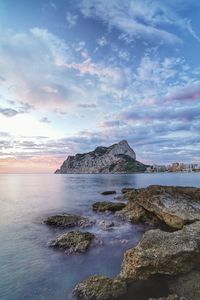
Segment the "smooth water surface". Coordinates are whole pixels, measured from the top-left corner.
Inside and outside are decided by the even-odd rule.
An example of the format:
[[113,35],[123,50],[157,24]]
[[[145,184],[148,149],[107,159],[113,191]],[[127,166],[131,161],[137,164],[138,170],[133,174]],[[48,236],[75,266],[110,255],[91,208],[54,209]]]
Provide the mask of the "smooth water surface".
[[[155,173],[157,174],[89,175],[20,175],[0,174],[0,300],[66,300],[71,299],[71,292],[75,284],[93,274],[100,274],[114,276],[119,272],[124,251],[138,243],[144,231],[142,225],[132,225],[121,222],[114,217],[103,214],[96,214],[91,211],[91,203],[100,200],[113,200],[114,196],[102,196],[100,192],[114,188],[120,194],[121,187],[143,187],[153,184],[200,186],[200,173]],[[97,219],[96,225],[88,229],[104,241],[103,245],[92,248],[85,254],[68,255],[48,247],[48,243],[58,235],[68,230],[53,229],[41,223],[46,216],[63,212],[75,213]],[[114,230],[104,231],[98,225],[98,221],[107,218],[113,218],[116,224]]]

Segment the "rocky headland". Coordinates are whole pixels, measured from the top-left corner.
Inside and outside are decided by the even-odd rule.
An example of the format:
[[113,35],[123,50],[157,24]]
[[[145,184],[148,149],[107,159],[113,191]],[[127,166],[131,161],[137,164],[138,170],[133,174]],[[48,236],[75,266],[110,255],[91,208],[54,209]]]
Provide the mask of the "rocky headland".
[[109,147],[103,147],[99,146],[93,151],[86,153],[81,154],[77,154],[74,156],[70,156],[65,160],[60,168],[55,171],[56,174],[66,174],[81,173],[79,174],[86,173],[91,174],[98,173],[127,173],[142,172],[146,170],[147,165],[144,164],[136,160],[136,155],[132,148],[131,148],[126,140],[123,140],[118,143],[112,145]]
[[189,187],[176,187],[155,185],[140,189],[123,189],[122,193],[128,200],[127,204],[121,211],[116,213],[120,217],[132,223],[146,223],[151,224],[152,229],[145,232],[141,240],[136,247],[130,249],[125,252],[120,273],[114,278],[110,278],[98,275],[93,276],[78,284],[74,289],[74,293],[78,299],[89,300],[131,299],[140,300],[148,299],[177,300],[200,300],[200,189]]

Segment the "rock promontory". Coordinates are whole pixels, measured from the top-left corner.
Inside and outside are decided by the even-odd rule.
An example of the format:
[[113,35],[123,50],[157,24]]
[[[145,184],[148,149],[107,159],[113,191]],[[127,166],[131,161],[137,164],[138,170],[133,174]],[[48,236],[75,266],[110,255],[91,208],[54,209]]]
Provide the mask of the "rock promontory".
[[77,154],[74,156],[70,156],[65,160],[60,168],[55,171],[56,174],[67,174],[80,173],[78,174],[87,173],[127,173],[142,172],[146,170],[146,165],[136,160],[136,155],[133,149],[131,148],[126,140],[123,140],[118,143],[112,145],[109,147],[105,147],[99,146],[93,151],[86,153],[81,154]]

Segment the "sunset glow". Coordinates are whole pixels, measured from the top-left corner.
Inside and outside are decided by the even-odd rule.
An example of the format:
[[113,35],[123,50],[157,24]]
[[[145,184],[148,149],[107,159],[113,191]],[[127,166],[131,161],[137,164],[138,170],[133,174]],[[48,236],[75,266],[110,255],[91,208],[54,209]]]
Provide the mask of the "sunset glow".
[[101,145],[107,146],[126,138],[143,163],[170,163],[174,161],[199,163],[200,143],[200,39],[199,28],[200,24],[199,13],[200,5],[198,1],[152,1],[144,0],[106,1],[92,0],[70,1],[24,1],[1,0],[0,6],[0,173],[52,173],[68,155],[90,151]]

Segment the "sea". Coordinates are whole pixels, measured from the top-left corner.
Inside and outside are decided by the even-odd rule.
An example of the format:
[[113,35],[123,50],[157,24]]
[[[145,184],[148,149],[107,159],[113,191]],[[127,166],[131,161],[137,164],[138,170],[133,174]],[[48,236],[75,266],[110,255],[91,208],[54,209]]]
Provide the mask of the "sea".
[[[189,186],[200,187],[200,173],[145,173],[141,174],[108,174],[82,175],[26,174],[0,174],[0,300],[73,300],[72,291],[77,283],[94,274],[99,274],[113,277],[119,273],[124,251],[137,245],[145,230],[144,225],[133,225],[122,221],[115,216],[102,213],[94,213],[91,208],[92,204],[97,201],[119,201],[113,198],[121,194],[121,189],[125,187],[132,187],[139,188],[154,184]],[[103,241],[100,245],[91,248],[87,253],[67,255],[61,251],[49,247],[49,243],[59,235],[73,229],[62,229],[50,228],[42,222],[46,217],[60,213],[74,213],[89,217],[97,222],[92,228],[81,229],[95,233],[98,238]],[[113,220],[115,224],[112,230],[104,230],[99,226],[99,222],[106,219]],[[102,196],[100,193],[107,190],[116,190],[117,195]]]

